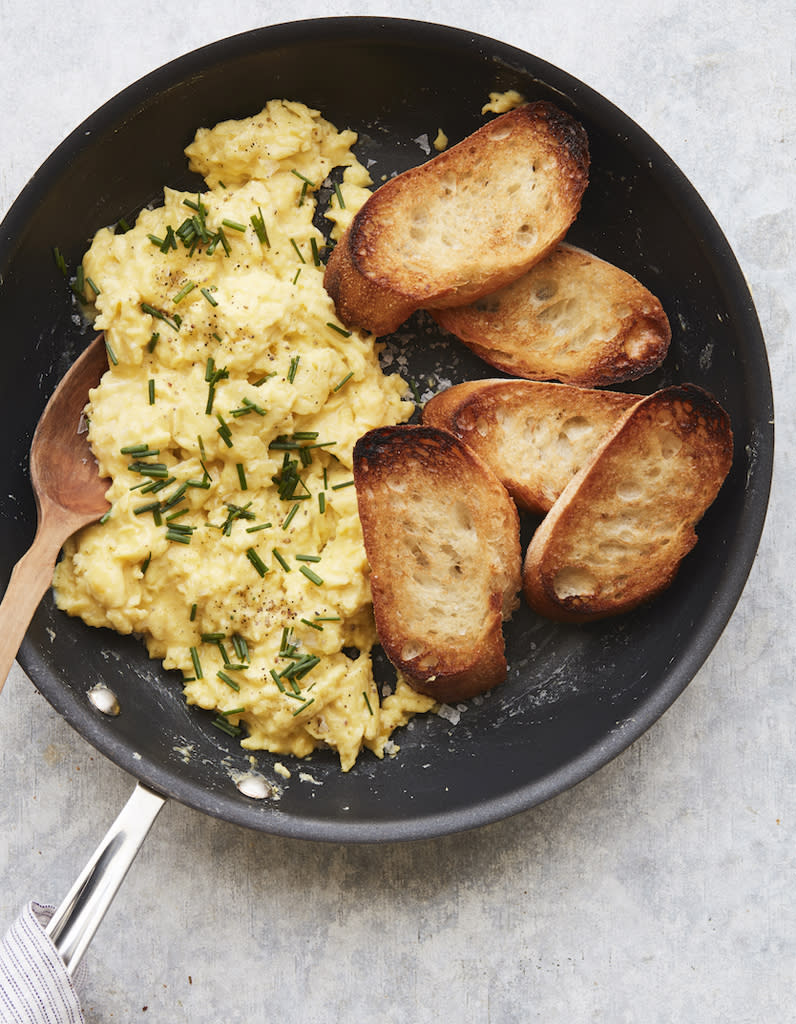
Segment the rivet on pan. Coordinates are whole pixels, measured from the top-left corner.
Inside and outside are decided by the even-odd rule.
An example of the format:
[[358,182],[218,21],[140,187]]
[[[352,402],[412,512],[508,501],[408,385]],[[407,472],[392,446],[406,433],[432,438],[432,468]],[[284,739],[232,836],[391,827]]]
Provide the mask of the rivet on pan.
[[263,799],[274,795],[274,787],[262,776],[258,774],[250,772],[246,772],[238,775],[234,779],[236,785],[240,792],[253,799]]
[[117,716],[120,712],[120,706],[117,698],[113,691],[103,683],[98,683],[88,691],[87,696],[96,709],[108,716]]

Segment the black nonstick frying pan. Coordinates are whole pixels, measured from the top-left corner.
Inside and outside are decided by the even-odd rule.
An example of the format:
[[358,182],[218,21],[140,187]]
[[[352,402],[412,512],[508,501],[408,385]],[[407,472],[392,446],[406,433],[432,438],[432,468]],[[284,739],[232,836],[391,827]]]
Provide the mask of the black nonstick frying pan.
[[[491,39],[427,23],[381,18],[329,18],[268,27],[217,42],[158,69],[113,98],[73,132],[38,171],[9,212],[0,232],[0,310],[2,362],[0,377],[0,534],[0,587],[33,537],[35,512],[27,474],[27,453],[38,416],[56,383],[93,334],[80,319],[51,251],[56,245],[74,267],[96,230],[159,200],[163,185],[197,188],[182,153],[197,127],[256,113],[271,97],[297,99],[319,109],[339,128],[354,128],[375,180],[423,161],[440,127],[453,143],[483,123],[482,107],[491,91],[517,89],[528,99],[548,98],[579,118],[590,135],[592,179],[569,239],[638,276],[661,300],[674,328],[671,351],[661,371],[632,385],[645,392],[674,381],[691,381],[711,391],[730,413],[735,436],[735,464],[672,588],[648,607],[615,621],[580,627],[554,625],[521,608],[507,628],[508,680],[490,696],[446,718],[427,714],[397,736],[401,753],[381,761],[366,752],[351,772],[341,774],[334,754],[318,751],[286,780],[274,773],[274,756],[258,754],[255,777],[280,789],[242,792],[237,783],[250,769],[249,754],[211,724],[211,715],[184,705],[179,678],[149,661],[140,643],[66,618],[45,597],[18,656],[23,667],[53,706],[95,747],[150,788],[220,818],[267,833],[315,840],[372,842],[426,838],[478,826],[534,806],[578,782],[623,750],[659,717],[696,674],[733,612],[755,555],[767,507],[773,455],[772,396],[764,343],[747,286],[718,225],[679,169],[640,128],[587,86],[537,58]],[[419,315],[390,340],[386,355],[406,357],[405,372],[429,391],[459,380],[496,374]],[[87,695],[100,682],[117,697],[121,714],[107,717]]]

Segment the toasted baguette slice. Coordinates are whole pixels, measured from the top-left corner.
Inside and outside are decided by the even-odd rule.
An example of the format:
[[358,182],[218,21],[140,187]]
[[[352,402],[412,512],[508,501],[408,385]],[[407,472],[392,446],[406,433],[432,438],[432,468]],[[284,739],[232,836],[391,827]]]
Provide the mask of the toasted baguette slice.
[[399,175],[379,187],[361,208],[329,257],[324,282],[342,322],[381,335],[394,331],[418,307],[463,305],[506,284],[526,271],[562,238],[577,214],[588,179],[589,155],[585,131],[574,119],[548,102],[535,102],[500,115],[456,145],[423,164]]
[[638,378],[656,368],[665,358],[671,338],[670,324],[659,300],[630,274],[583,250],[562,242],[523,276],[496,292],[461,307],[431,311],[438,323],[460,339],[483,360],[506,373],[530,379],[553,380],[584,386],[604,386]]
[[386,655],[414,688],[443,702],[468,698],[502,683],[507,673],[502,624],[518,604],[522,563],[517,510],[506,490],[487,466],[454,435],[431,427],[405,425],[373,429],[358,441],[354,450],[354,476],[369,567],[376,628]]
[[628,409],[639,401],[641,396],[601,390],[579,388],[564,384],[523,380],[492,379],[468,382],[451,387],[439,393],[427,402],[423,410],[423,422],[453,432],[492,468],[520,508],[539,515],[547,512],[572,478],[586,462]]
[[524,595],[536,612],[555,619],[582,622],[625,612],[652,598],[672,582],[682,560],[698,540],[694,528],[715,498],[732,463],[733,442],[728,416],[713,398],[696,386],[686,384],[661,390],[637,403],[564,491],[533,536],[524,561]]

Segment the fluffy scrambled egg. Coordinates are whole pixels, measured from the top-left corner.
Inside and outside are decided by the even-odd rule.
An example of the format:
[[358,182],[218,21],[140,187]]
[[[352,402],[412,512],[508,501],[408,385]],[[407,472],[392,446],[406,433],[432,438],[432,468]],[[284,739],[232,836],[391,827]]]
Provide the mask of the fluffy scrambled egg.
[[[373,338],[343,328],[322,285],[324,236],[318,225],[319,194],[327,194],[332,237],[337,238],[369,194],[370,177],[353,153],[354,132],[339,132],[317,112],[295,102],[273,101],[258,116],[199,130],[185,154],[208,188],[197,194],[165,189],[163,207],[143,210],[132,230],[100,229],[83,261],[84,275],[96,292],[96,327],[105,332],[110,368],[88,398],[89,439],[103,475],[111,478],[109,515],[68,542],[54,579],[57,606],[91,624],[143,636],[150,656],[183,673],[186,700],[214,713],[214,722],[248,748],[303,757],[322,744],[337,750],[343,770],[350,769],[363,745],[381,757],[394,730],[434,704],[399,679],[394,693],[381,699],[374,681],[370,654],[375,638],[365,554],[352,475],[352,445],[369,428],[407,420],[413,409],[403,379],[382,372]],[[332,188],[328,179],[334,168],[344,168],[341,182]]]

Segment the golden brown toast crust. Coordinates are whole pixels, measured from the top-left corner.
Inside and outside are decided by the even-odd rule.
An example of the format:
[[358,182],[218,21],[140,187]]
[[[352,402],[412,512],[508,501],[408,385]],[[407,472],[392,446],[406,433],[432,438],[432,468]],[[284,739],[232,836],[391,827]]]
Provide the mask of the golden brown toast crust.
[[417,308],[462,305],[497,289],[522,274],[561,239],[577,215],[588,180],[588,142],[583,128],[571,117],[548,102],[535,102],[502,114],[450,149],[386,182],[365,202],[329,257],[324,282],[343,323],[381,335],[392,332]]
[[517,605],[522,576],[518,513],[506,490],[487,466],[454,435],[432,427],[402,425],[371,430],[358,441],[354,450],[354,474],[366,551],[371,569],[371,588],[376,627],[386,655],[414,688],[441,701],[463,700],[503,682],[507,671],[501,623]]
[[450,431],[460,438],[489,465],[521,508],[536,514],[546,513],[570,481],[631,406],[640,400],[641,396],[609,391],[580,388],[564,384],[523,380],[490,379],[467,382],[453,386],[437,394],[424,405],[423,422]]
[[657,368],[666,356],[671,338],[671,327],[660,302],[644,285],[623,270],[582,249],[562,242],[518,279],[503,288],[472,303],[448,309],[430,310],[439,324],[459,338],[485,362],[511,375],[538,380],[554,380],[589,387],[610,385],[637,378]]
[[694,385],[686,384],[663,389],[635,404],[566,489],[538,528],[526,552],[523,577],[524,596],[532,608],[540,614],[560,620],[582,622],[626,612],[655,596],[672,582],[680,564],[697,540],[694,528],[716,496],[730,468],[734,449],[728,415],[710,395]]

